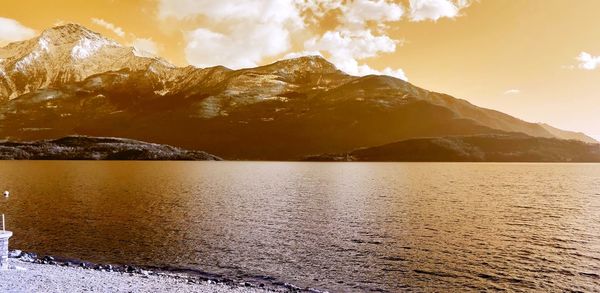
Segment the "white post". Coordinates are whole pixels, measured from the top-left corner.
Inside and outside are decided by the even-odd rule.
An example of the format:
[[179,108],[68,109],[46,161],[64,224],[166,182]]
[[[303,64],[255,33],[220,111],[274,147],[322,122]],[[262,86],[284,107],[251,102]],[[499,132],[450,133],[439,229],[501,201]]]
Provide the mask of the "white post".
[[[12,235],[12,232],[8,231],[5,230],[5,216],[6,215],[2,214],[2,231],[0,231],[0,270],[4,270],[9,269],[8,249],[8,245],[9,239]],[[4,191],[4,197],[7,198],[9,194],[8,195],[8,191]]]
[[9,264],[8,245],[9,239],[12,235],[12,232],[8,231],[0,231],[0,271],[5,270],[10,268]]

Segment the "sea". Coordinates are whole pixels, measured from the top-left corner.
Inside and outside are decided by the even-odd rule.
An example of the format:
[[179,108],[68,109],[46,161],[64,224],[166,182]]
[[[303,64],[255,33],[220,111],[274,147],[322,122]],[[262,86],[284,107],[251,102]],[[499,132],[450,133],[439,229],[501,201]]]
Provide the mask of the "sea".
[[10,198],[0,198],[0,211],[6,215],[6,228],[14,232],[9,245],[14,249],[99,263],[122,264],[194,272],[255,284],[292,284],[298,287],[332,292],[483,291],[600,292],[600,164],[506,163],[361,163],[271,162],[150,162],[126,161],[0,161],[0,189],[10,191]]

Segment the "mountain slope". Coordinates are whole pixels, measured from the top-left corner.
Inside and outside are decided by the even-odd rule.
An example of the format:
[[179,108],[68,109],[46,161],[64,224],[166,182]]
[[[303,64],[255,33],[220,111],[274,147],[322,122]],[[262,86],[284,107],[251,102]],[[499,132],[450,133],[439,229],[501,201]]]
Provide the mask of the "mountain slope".
[[14,98],[18,96],[51,86],[80,81],[93,74],[126,68],[133,70],[164,70],[173,66],[158,58],[139,57],[140,53],[133,48],[125,47],[114,41],[104,37],[81,26],[73,24],[69,24],[45,30],[40,36],[30,40],[10,44],[4,48],[0,48],[0,97]]
[[0,136],[13,140],[34,140],[54,138],[75,134],[98,136],[124,137],[207,151],[229,159],[297,160],[311,154],[344,152],[350,149],[384,144],[412,138],[440,136],[458,136],[518,132],[537,137],[574,138],[589,142],[594,141],[584,135],[551,129],[539,124],[529,123],[499,112],[478,107],[460,99],[428,91],[401,80],[386,76],[355,77],[346,74],[321,57],[313,56],[286,60],[255,68],[232,70],[224,67],[198,68],[192,67],[176,68],[161,60],[137,56],[133,49],[125,47],[77,25],[68,25],[47,30],[38,38],[10,45],[0,50]]
[[597,143],[598,141],[584,134],[585,133],[577,132],[567,131],[556,128],[544,123],[539,123],[539,125],[555,137],[557,138],[571,140],[577,140],[586,142],[591,143]]

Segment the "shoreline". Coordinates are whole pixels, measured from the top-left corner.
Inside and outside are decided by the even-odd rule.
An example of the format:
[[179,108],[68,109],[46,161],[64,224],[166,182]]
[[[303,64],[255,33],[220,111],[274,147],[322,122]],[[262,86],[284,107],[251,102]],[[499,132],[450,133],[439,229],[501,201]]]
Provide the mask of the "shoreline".
[[0,292],[85,292],[89,291],[104,292],[213,292],[252,293],[275,292],[323,292],[312,288],[302,288],[286,283],[260,283],[256,284],[243,281],[238,282],[231,279],[184,269],[168,269],[146,268],[130,265],[97,264],[89,262],[50,256],[39,257],[36,253],[25,252],[18,250],[11,250],[9,254],[10,270],[0,271]]

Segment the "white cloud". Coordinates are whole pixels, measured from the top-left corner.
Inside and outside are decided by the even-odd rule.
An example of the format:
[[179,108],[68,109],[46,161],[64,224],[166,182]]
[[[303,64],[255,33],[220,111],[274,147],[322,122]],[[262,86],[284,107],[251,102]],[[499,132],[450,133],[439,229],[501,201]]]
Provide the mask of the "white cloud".
[[23,25],[16,20],[2,17],[0,17],[0,45],[2,45],[13,42],[25,40],[29,39],[35,36],[35,32],[34,30]]
[[381,70],[374,69],[369,66],[365,64],[359,65],[357,61],[353,59],[348,59],[347,62],[337,62],[343,66],[342,70],[352,75],[362,76],[369,75],[386,75],[398,78],[407,81],[408,79],[405,73],[402,69],[393,69],[387,66],[385,69]]
[[277,55],[289,50],[289,32],[284,28],[276,26],[266,25],[253,25],[251,29],[243,26],[239,26],[225,34],[202,28],[199,28],[186,34],[187,45],[185,49],[185,55],[188,61],[195,66],[204,67],[218,65],[222,65],[236,69],[257,66],[264,57]]
[[282,59],[290,59],[308,56],[319,56],[323,57],[323,56],[320,51],[303,51],[299,52],[292,52],[285,55]]
[[339,69],[349,74],[361,76],[371,74],[382,74],[389,75],[406,80],[404,72],[400,69],[395,69],[387,68],[382,71],[375,70],[367,65],[359,65],[358,60],[377,56],[381,53],[390,53],[395,51],[397,42],[385,35],[375,36],[369,29],[350,31],[352,30],[328,31],[318,38],[312,38],[305,42],[304,49],[313,52],[326,52],[330,57],[330,61],[336,65]]
[[281,24],[289,22],[302,26],[303,22],[293,0],[223,0],[219,1],[209,0],[159,0],[159,16],[162,18],[172,17],[178,19],[185,19],[194,18],[200,16],[216,21],[225,22],[230,21],[236,23],[247,21],[255,21],[259,23],[264,23]]
[[[326,57],[340,69],[354,75],[377,74],[385,74],[406,79],[403,70],[389,67],[382,70],[377,70],[365,64],[364,59],[376,57],[388,53],[393,53],[402,42],[394,39],[387,33],[390,24],[402,20],[405,10],[401,3],[391,0],[222,0],[218,1],[206,0],[158,0],[158,18],[167,21],[184,22],[188,24],[196,22],[203,25],[184,32],[186,42],[185,55],[188,62],[193,65],[203,67],[218,65],[224,65],[233,69],[257,66],[267,58],[283,55],[287,58],[301,55],[308,52]],[[410,0],[410,18],[414,21],[430,19],[435,20],[444,17],[457,17],[461,9],[469,5],[471,0]],[[316,36],[312,26],[319,27],[324,19],[335,21],[334,28]],[[304,45],[300,53],[288,53],[292,47],[292,36],[296,37],[295,43]]]
[[454,18],[458,16],[461,9],[468,7],[472,3],[468,0],[410,0],[410,16],[411,20],[416,22],[419,21],[429,20],[436,21],[441,18]]
[[337,31],[328,31],[319,38],[309,39],[305,44],[305,49],[317,51],[325,51],[335,56],[346,57],[361,59],[377,56],[381,52],[391,53],[395,51],[397,42],[385,35],[376,36],[372,34],[371,30],[367,29],[366,30],[356,31],[345,30]]
[[521,93],[521,90],[517,89],[510,89],[506,91],[505,90],[504,95],[517,95]]
[[406,76],[403,70],[388,67],[383,70],[377,70],[365,64],[360,64],[359,60],[378,56],[383,53],[394,53],[399,42],[391,38],[384,33],[374,34],[372,29],[370,29],[369,22],[375,22],[380,31],[385,30],[386,23],[400,21],[403,15],[404,11],[401,5],[385,0],[354,0],[338,7],[340,11],[339,24],[334,30],[327,31],[323,35],[309,39],[304,44],[304,51],[323,52],[327,54],[331,62],[335,64],[339,69],[349,74],[361,76],[371,74],[392,76],[406,80]]
[[150,57],[157,56],[158,51],[158,47],[157,45],[152,39],[148,38],[136,38],[133,42],[133,46],[136,50],[141,55],[145,57]]
[[581,52],[577,58],[576,58],[579,62],[578,68],[582,69],[587,70],[595,70],[595,69],[600,67],[600,56],[593,56],[590,54],[586,52]]
[[398,21],[402,18],[404,11],[401,5],[383,0],[355,0],[350,2],[346,5],[341,7],[342,11],[342,19],[347,24],[356,24],[363,25],[369,21],[387,22],[394,21]]
[[122,28],[115,25],[102,19],[98,18],[91,18],[91,21],[96,24],[102,27],[111,31],[120,37],[124,37],[125,33]]
[[251,67],[256,66],[265,58],[285,53],[291,46],[290,37],[291,33],[304,28],[304,24],[300,11],[293,0],[223,0],[219,1],[201,0],[161,0],[159,4],[159,17],[183,20],[195,18],[202,18],[207,24],[185,33],[187,44],[185,50],[185,55],[189,63],[201,67],[217,65],[223,65],[233,68]]

